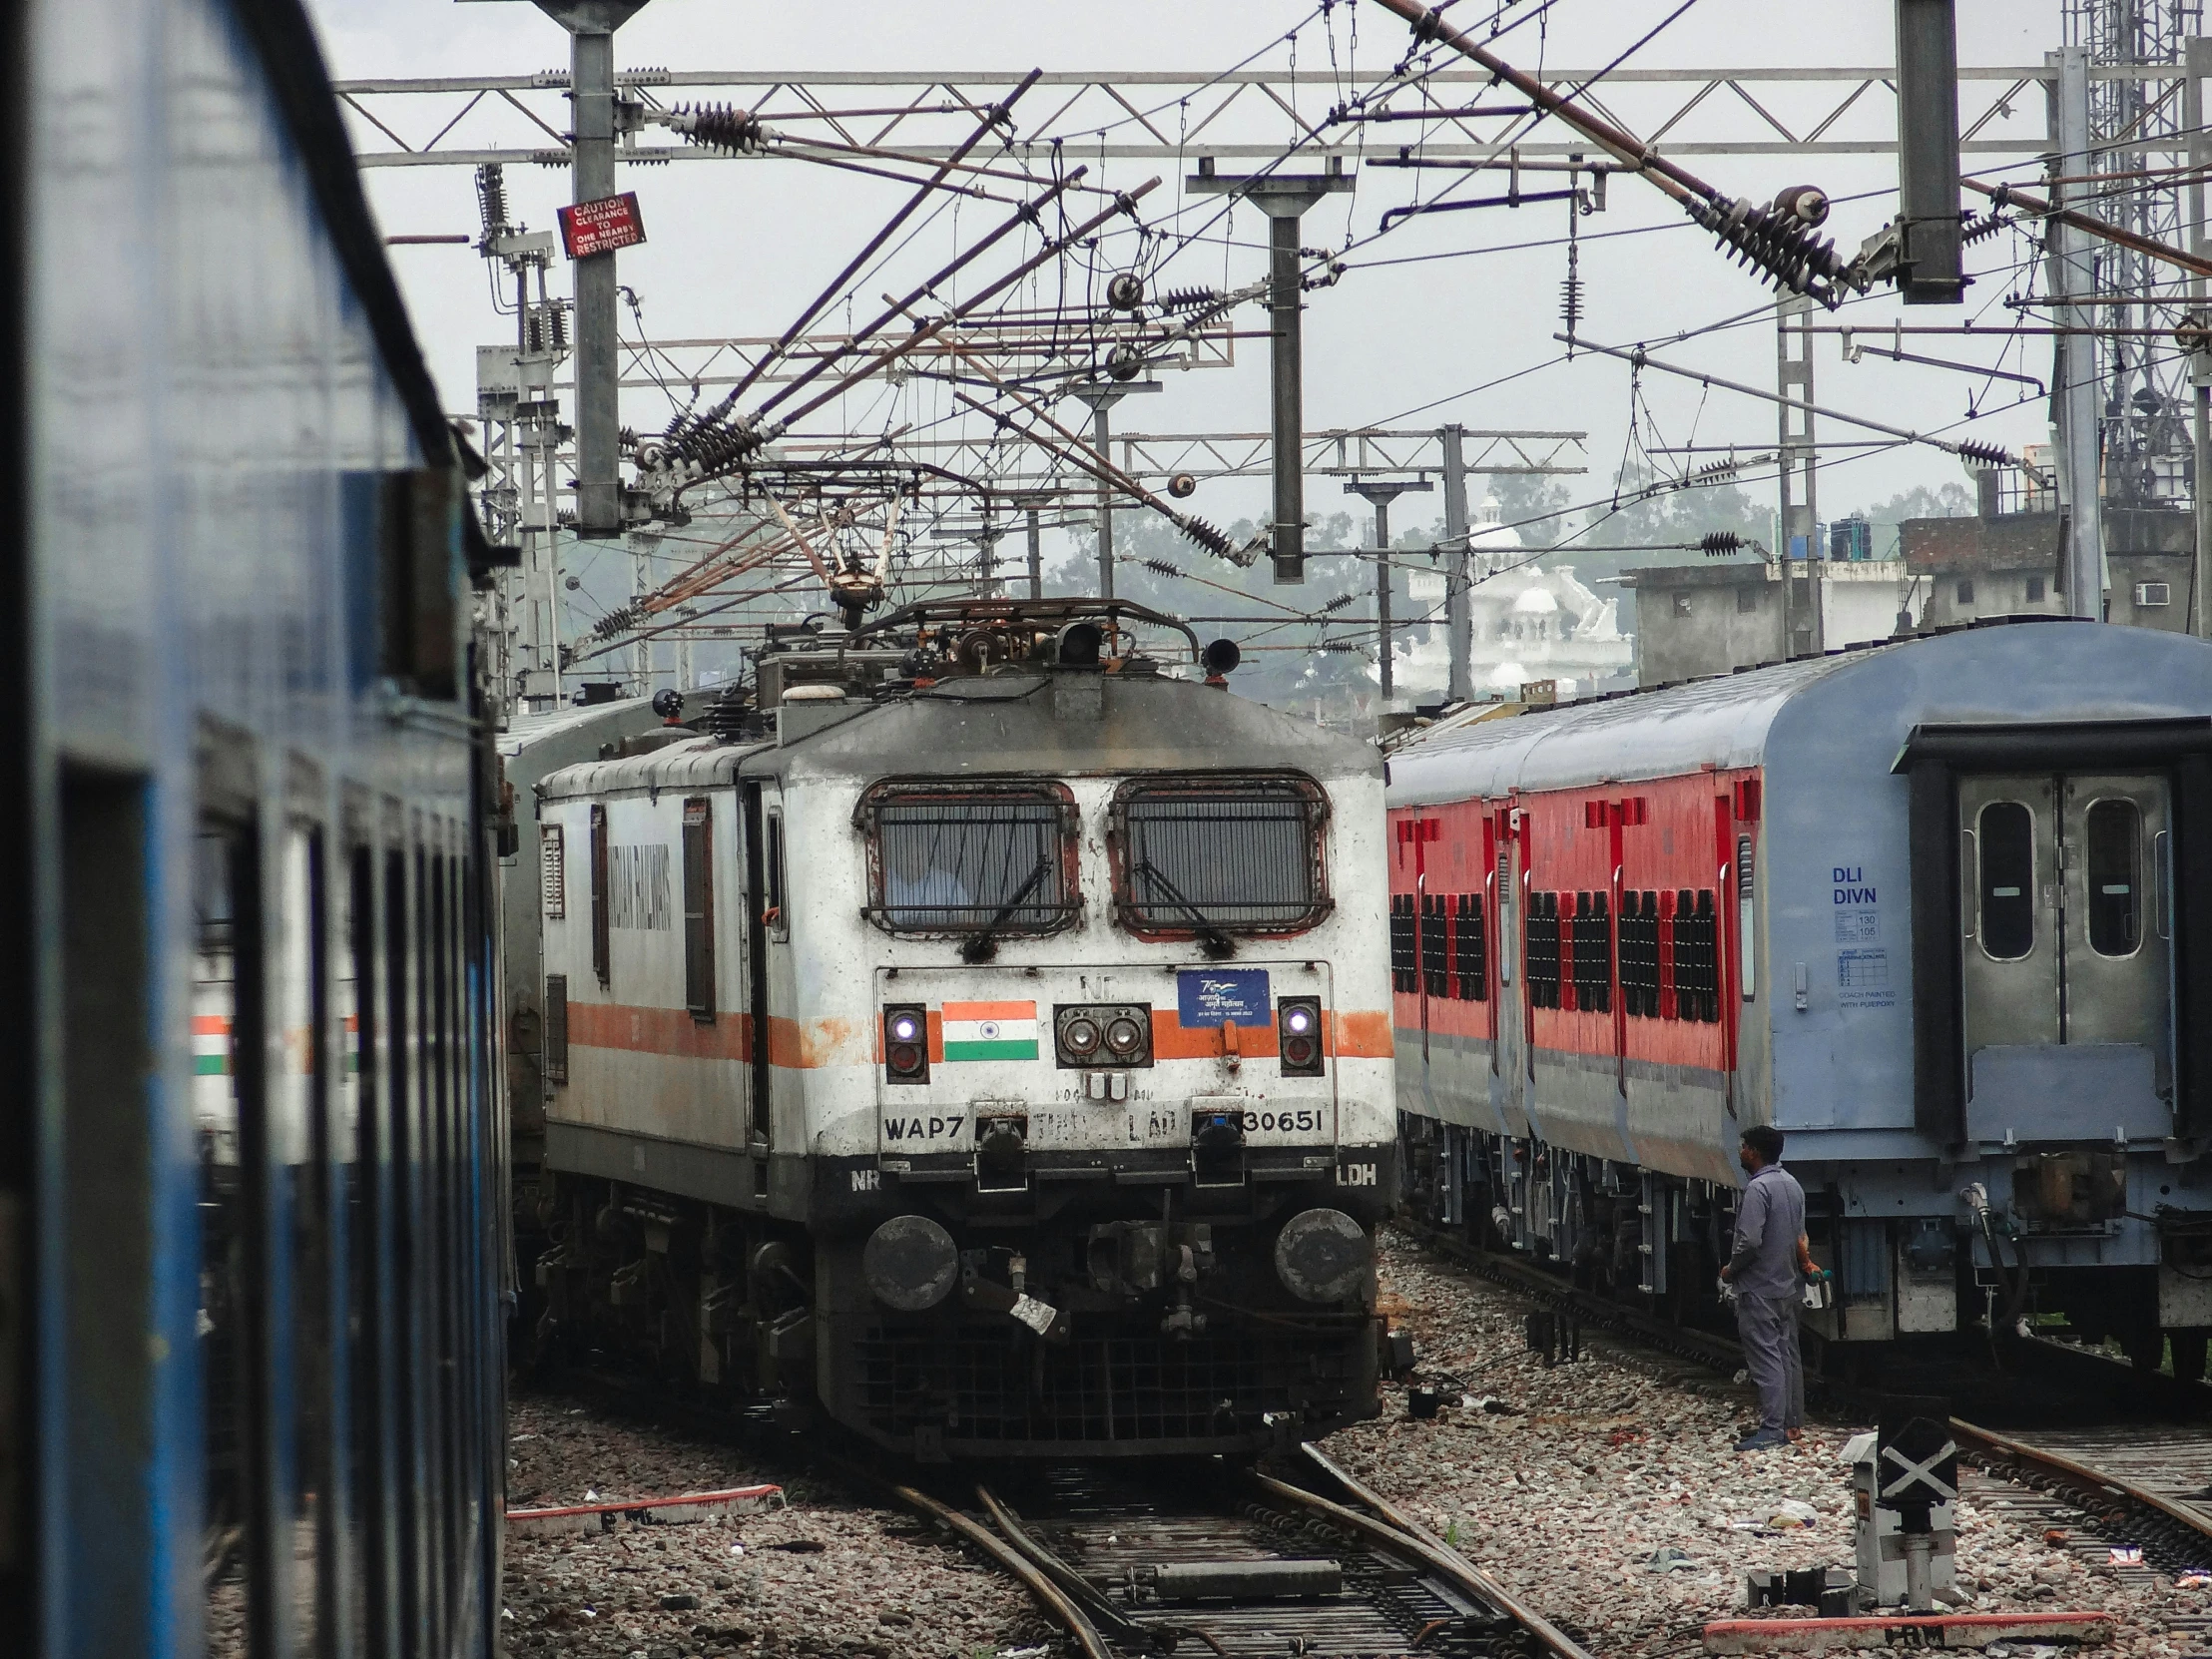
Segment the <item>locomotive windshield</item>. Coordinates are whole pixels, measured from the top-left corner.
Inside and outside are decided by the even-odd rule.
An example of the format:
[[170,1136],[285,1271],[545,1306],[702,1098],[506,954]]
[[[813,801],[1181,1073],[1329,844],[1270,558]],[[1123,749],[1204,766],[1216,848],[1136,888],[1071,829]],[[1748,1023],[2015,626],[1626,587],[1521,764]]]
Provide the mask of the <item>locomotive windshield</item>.
[[871,791],[861,810],[872,838],[871,917],[891,930],[937,933],[988,929],[995,933],[1049,933],[1074,915],[1069,866],[1073,843],[1070,806],[1060,794],[1040,785],[951,792],[938,787],[892,785]]
[[1323,876],[1320,830],[1325,816],[1324,798],[1312,781],[1293,777],[1231,777],[1168,782],[1145,781],[1124,786],[1114,805],[1120,855],[1117,871],[1117,904],[1126,926],[1149,932],[1285,932],[1311,926],[1330,908]]

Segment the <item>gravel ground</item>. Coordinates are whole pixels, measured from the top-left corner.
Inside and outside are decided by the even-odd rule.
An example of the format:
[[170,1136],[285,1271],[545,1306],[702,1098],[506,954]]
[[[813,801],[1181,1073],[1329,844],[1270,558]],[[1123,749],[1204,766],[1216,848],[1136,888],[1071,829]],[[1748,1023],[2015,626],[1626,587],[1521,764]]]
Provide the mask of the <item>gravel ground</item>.
[[[1800,1448],[1749,1455],[1728,1449],[1752,1414],[1750,1389],[1603,1336],[1586,1340],[1582,1359],[1547,1369],[1523,1342],[1524,1302],[1388,1237],[1382,1257],[1386,1308],[1416,1336],[1424,1371],[1452,1373],[1490,1407],[1452,1407],[1428,1422],[1406,1418],[1402,1389],[1388,1390],[1383,1417],[1331,1437],[1327,1450],[1610,1659],[1651,1659],[1696,1651],[1705,1620],[1742,1615],[1747,1570],[1850,1563],[1849,1472],[1836,1453],[1861,1424],[1816,1418]],[[787,1505],[685,1526],[622,1526],[603,1536],[508,1539],[504,1637],[509,1655],[573,1654],[610,1659],[895,1656],[899,1659],[1044,1659],[1063,1650],[1023,1592],[910,1516],[857,1504],[836,1486],[765,1471],[735,1449],[612,1420],[562,1396],[532,1396],[517,1402],[510,1417],[510,1502],[516,1509],[657,1496],[783,1479]],[[1957,1600],[1962,1610],[2107,1609],[2120,1623],[2114,1652],[2163,1659],[2211,1651],[2212,1596],[2138,1569],[2090,1565],[2032,1525],[1961,1503]],[[1995,1659],[2040,1659],[2066,1650],[2019,1648]]]
[[[1739,1455],[1729,1447],[1755,1413],[1749,1389],[1603,1338],[1578,1361],[1550,1369],[1526,1350],[1523,1303],[1392,1238],[1382,1253],[1387,1305],[1416,1338],[1422,1366],[1450,1372],[1505,1410],[1455,1407],[1426,1422],[1407,1418],[1401,1389],[1389,1390],[1383,1417],[1331,1437],[1327,1450],[1554,1618],[1585,1633],[1591,1651],[1610,1659],[1694,1650],[1704,1620],[1745,1616],[1744,1574],[1752,1570],[1851,1563],[1849,1469],[1837,1457],[1843,1442],[1866,1425],[1816,1418],[1799,1448]],[[2120,1624],[2114,1651],[2158,1659],[2201,1651],[2197,1633],[2169,1630],[2169,1619],[2212,1612],[2212,1599],[2147,1572],[2092,1566],[2011,1520],[1961,1504],[1957,1564],[1959,1610],[2110,1609]],[[1792,1524],[1788,1504],[1812,1519]]]
[[907,1515],[856,1505],[832,1486],[765,1471],[736,1450],[614,1421],[557,1395],[518,1400],[509,1415],[510,1507],[531,1508],[660,1496],[780,1480],[788,1505],[686,1525],[639,1526],[624,1522],[611,1534],[550,1538],[510,1537],[507,1545],[505,1647],[510,1655],[573,1654],[606,1659],[692,1659],[696,1656],[914,1656],[918,1659],[987,1659],[1047,1643],[1051,1636],[1023,1593]]

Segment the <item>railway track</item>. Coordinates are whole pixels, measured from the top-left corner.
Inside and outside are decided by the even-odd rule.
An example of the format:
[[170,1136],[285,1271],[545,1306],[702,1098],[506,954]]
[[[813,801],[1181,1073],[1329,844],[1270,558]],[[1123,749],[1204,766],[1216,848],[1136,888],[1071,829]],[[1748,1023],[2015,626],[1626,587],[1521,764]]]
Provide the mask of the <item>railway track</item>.
[[1209,1652],[1224,1659],[1292,1654],[1348,1659],[1419,1653],[1449,1659],[1591,1659],[1579,1642],[1310,1446],[1302,1470],[1339,1494],[1334,1497],[1264,1474],[1217,1463],[1181,1467],[1172,1475],[1096,1464],[1017,1473],[1006,1486],[974,1488],[972,1511],[912,1486],[893,1487],[897,1499],[955,1532],[1020,1579],[1090,1659]]
[[2137,1426],[2035,1431],[2032,1440],[2001,1433],[1953,1416],[1949,1427],[1962,1452],[1989,1477],[2038,1492],[2067,1506],[2104,1537],[2142,1547],[2143,1570],[2176,1573],[2205,1570],[2212,1561],[2212,1431],[2166,1424],[2147,1431]]
[[[2003,1423],[2093,1422],[2117,1415],[2142,1419],[2185,1418],[2212,1414],[2212,1389],[2155,1373],[2147,1374],[2101,1353],[2041,1337],[2006,1340],[2002,1359],[1970,1350],[1897,1357],[1885,1365],[1886,1382],[1879,1384],[1807,1371],[1808,1396],[1850,1411],[1876,1417],[1890,1404],[1948,1399],[1952,1409]],[[1683,1327],[1577,1287],[1529,1261],[1480,1249],[1455,1235],[1401,1218],[1392,1223],[1436,1257],[1570,1322],[1577,1331],[1600,1331],[1626,1338],[1636,1345],[1729,1377],[1744,1365],[1740,1345],[1723,1334]]]
[[1310,1444],[1297,1472],[1322,1491],[1213,1459],[1169,1464],[1097,1463],[990,1470],[988,1483],[965,1489],[904,1483],[815,1436],[764,1436],[733,1417],[620,1374],[590,1370],[568,1379],[605,1407],[648,1416],[773,1457],[816,1464],[942,1525],[1019,1582],[1089,1659],[1200,1655],[1378,1659],[1413,1654],[1445,1659],[1593,1659],[1577,1640]]

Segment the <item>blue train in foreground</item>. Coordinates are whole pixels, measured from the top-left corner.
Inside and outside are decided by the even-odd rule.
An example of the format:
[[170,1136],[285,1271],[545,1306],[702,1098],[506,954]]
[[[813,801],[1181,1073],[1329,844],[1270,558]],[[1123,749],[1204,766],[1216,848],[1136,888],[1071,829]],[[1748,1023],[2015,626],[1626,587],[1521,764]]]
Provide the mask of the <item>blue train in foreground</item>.
[[361,194],[324,68],[297,0],[40,0],[0,9],[0,1646],[62,1656],[489,1654],[495,1648],[501,1478],[502,1148],[490,1035],[481,727],[471,693],[468,581],[490,559],[467,508],[459,461]]

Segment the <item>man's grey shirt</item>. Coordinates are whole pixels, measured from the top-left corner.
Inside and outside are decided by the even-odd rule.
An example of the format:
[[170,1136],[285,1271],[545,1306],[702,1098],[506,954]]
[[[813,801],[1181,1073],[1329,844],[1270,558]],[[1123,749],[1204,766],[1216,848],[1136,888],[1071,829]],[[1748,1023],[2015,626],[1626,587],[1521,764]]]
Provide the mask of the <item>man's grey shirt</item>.
[[1797,1242],[1804,1232],[1805,1198],[1801,1184],[1777,1163],[1763,1167],[1753,1176],[1740,1200],[1736,1220],[1733,1283],[1739,1293],[1774,1298],[1797,1297],[1802,1286],[1797,1261]]

